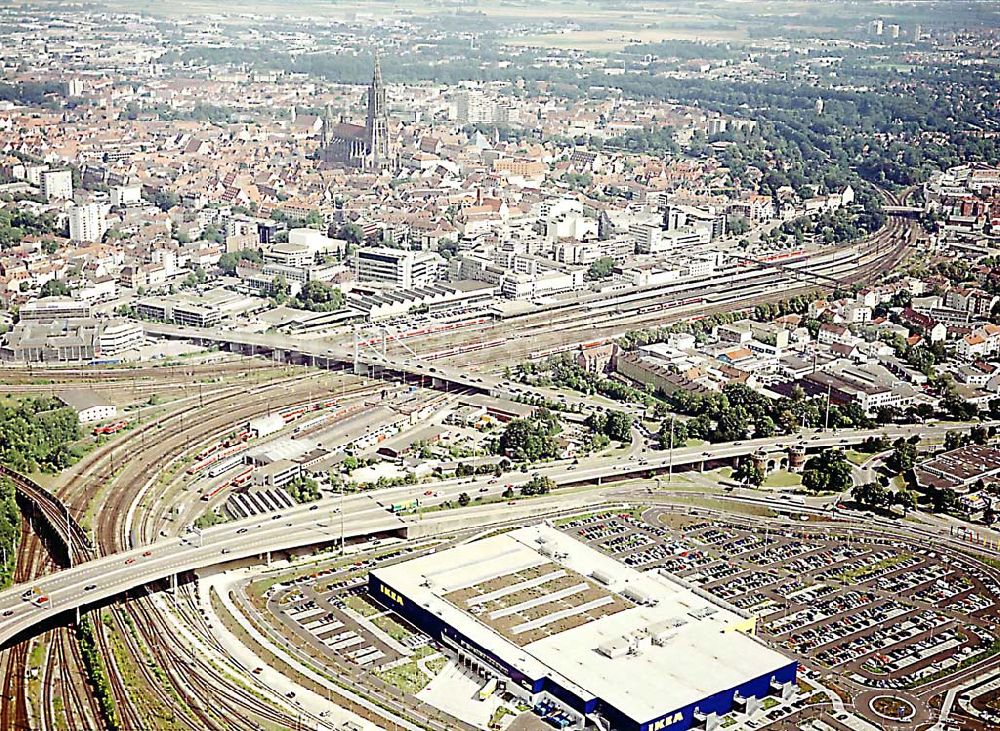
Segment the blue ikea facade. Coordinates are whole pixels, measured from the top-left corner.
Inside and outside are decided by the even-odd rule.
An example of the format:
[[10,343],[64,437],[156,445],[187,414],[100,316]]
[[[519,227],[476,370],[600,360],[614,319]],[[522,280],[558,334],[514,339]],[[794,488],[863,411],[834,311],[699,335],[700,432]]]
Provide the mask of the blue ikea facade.
[[414,602],[376,577],[374,573],[369,573],[369,591],[371,596],[391,608],[433,638],[449,641],[511,681],[532,693],[546,692],[580,713],[587,714],[598,712],[605,717],[616,731],[685,731],[695,726],[695,713],[724,715],[733,709],[735,696],[763,698],[770,693],[772,681],[780,684],[795,683],[798,664],[795,660],[775,670],[729,689],[718,692],[696,702],[645,721],[635,719],[597,697],[583,698],[547,676],[536,678],[530,677],[473,641],[430,611]]

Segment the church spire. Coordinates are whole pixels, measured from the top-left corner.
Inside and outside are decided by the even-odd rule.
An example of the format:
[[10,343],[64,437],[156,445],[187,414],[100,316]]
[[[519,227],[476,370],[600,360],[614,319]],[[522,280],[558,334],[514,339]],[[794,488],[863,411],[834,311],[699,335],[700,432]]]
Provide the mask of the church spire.
[[372,81],[372,87],[373,89],[382,87],[382,76],[380,64],[380,53],[377,49],[374,54],[374,67]]
[[374,57],[374,67],[371,85],[369,89],[365,130],[365,137],[367,161],[366,167],[376,170],[389,163],[388,116],[385,89],[383,85],[379,54],[376,50]]

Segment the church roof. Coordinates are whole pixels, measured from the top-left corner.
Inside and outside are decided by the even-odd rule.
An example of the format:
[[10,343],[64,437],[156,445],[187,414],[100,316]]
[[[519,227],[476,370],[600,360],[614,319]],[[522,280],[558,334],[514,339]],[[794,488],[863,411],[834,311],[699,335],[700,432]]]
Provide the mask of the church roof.
[[341,138],[345,139],[354,138],[364,138],[366,129],[366,126],[348,123],[336,123],[331,126],[328,133],[331,138]]

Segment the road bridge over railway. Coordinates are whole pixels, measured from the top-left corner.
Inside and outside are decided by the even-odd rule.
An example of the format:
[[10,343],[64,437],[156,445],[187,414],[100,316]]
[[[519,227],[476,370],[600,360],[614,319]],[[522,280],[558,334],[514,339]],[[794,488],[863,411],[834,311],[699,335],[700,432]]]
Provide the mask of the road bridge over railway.
[[[489,477],[434,482],[432,498],[426,495],[427,485],[396,487],[328,499],[209,528],[96,559],[0,592],[0,646],[21,638],[52,620],[54,615],[114,597],[137,587],[222,563],[302,547],[340,543],[374,535],[410,537],[509,520],[527,519],[538,511],[535,500],[519,500],[510,505],[501,495],[508,485],[515,489],[532,479],[532,474],[515,472],[492,484]],[[944,426],[887,427],[880,429],[779,437],[677,449],[646,459],[624,460],[619,457],[594,457],[581,459],[578,464],[562,462],[537,469],[560,486],[591,484],[612,486],[626,480],[663,474],[686,465],[699,467],[708,463],[723,464],[743,456],[796,447],[808,452],[827,447],[857,445],[870,436],[942,438],[948,430],[970,427]],[[404,516],[391,512],[392,505],[417,501],[425,505],[455,502],[463,491],[487,501],[479,506]],[[573,500],[597,500],[597,492],[575,491],[549,497],[550,510],[571,506]]]
[[147,333],[154,336],[186,339],[201,343],[218,345],[231,351],[252,355],[270,356],[277,360],[332,369],[352,369],[359,375],[375,376],[382,372],[392,372],[411,379],[421,379],[434,386],[449,386],[484,392],[497,388],[500,382],[494,378],[473,375],[454,367],[431,363],[415,358],[407,358],[383,354],[371,347],[350,349],[331,345],[320,341],[285,335],[252,333],[151,323],[144,325]]

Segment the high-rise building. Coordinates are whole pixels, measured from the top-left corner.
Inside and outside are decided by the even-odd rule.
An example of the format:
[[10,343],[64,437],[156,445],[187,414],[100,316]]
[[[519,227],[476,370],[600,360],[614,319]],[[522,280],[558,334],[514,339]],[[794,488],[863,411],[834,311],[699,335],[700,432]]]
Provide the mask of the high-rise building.
[[97,203],[89,203],[73,207],[69,212],[69,218],[70,238],[75,241],[95,242],[102,238],[104,231],[104,215],[101,205]]
[[463,91],[455,96],[457,121],[463,124],[486,123],[494,123],[494,105],[482,92],[474,91]]
[[72,174],[70,170],[62,170],[58,171],[46,171],[41,174],[41,185],[42,193],[48,201],[59,199],[68,200],[72,199],[73,190],[72,179]]
[[872,20],[869,24],[869,35],[880,36],[884,33],[883,32],[884,24],[882,18]]
[[388,123],[388,109],[379,58],[376,54],[372,80],[367,93],[367,106],[365,126],[343,122],[335,122],[329,108],[325,116],[321,133],[320,148],[317,156],[320,163],[328,167],[341,167],[375,171],[394,166],[394,157],[391,151]]

